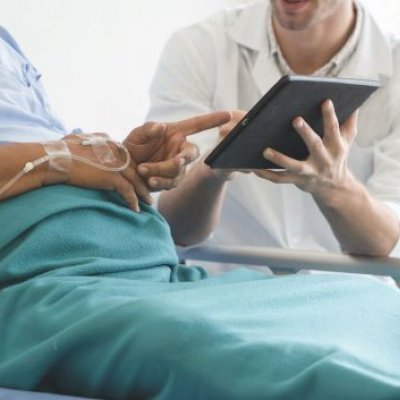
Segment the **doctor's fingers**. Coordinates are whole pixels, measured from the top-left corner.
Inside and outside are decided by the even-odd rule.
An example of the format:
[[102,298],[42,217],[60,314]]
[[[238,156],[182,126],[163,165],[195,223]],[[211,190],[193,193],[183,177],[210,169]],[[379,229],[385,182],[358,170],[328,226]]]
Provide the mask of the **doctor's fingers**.
[[358,131],[357,126],[358,128],[358,117],[359,111],[357,110],[341,125],[342,135],[346,140],[349,145],[351,145],[357,135]]
[[270,148],[267,148],[263,153],[264,158],[289,171],[293,172],[300,175],[307,175],[312,173],[311,168],[310,170],[310,165],[305,162],[297,160],[277,151]]
[[301,176],[297,174],[293,173],[289,171],[283,171],[261,170],[255,170],[254,173],[261,178],[265,179],[274,183],[281,184],[299,184],[302,180]]
[[347,155],[349,150],[349,146],[355,138],[357,131],[357,112],[354,113],[340,126],[332,101],[328,100],[322,104],[322,112],[324,128],[324,141],[331,152],[333,156],[340,156]]
[[323,120],[324,140],[328,145],[328,146],[332,146],[334,151],[342,151],[342,141],[340,128],[338,119],[336,114],[334,105],[331,100],[327,100],[322,103],[321,110]]
[[174,133],[176,131],[180,133],[185,136],[191,135],[197,133],[220,126],[230,121],[232,117],[231,112],[227,111],[219,111],[194,117],[181,121],[167,124],[169,130]]
[[315,160],[319,164],[324,165],[330,162],[330,157],[328,152],[321,138],[308,124],[303,118],[298,117],[293,120],[292,124],[294,128],[303,140],[310,154]]
[[135,193],[138,199],[150,205],[153,203],[153,199],[150,193],[149,187],[145,182],[139,175],[135,169],[135,168],[130,167],[123,171],[122,174],[123,178],[128,181],[132,189]]

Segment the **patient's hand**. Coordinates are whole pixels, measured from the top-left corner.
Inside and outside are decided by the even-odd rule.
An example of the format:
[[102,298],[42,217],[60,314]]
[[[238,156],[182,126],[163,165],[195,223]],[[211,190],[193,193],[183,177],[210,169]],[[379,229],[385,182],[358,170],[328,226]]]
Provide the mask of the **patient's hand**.
[[[220,140],[226,137],[237,124],[243,119],[247,112],[243,110],[235,110],[231,112],[232,117],[230,121],[219,127],[219,136]],[[207,172],[215,177],[220,178],[227,181],[233,179],[235,175],[235,171],[231,170],[223,169],[212,169],[207,166],[203,163],[204,168],[207,168]]]
[[219,133],[220,139],[222,139],[229,134],[232,129],[242,120],[247,113],[247,111],[241,110],[234,110],[230,112],[232,116],[230,120],[219,128]]
[[128,149],[134,162],[138,165],[138,171],[140,175],[147,183],[151,189],[156,191],[170,189],[178,185],[185,173],[186,166],[197,158],[199,154],[197,146],[187,142],[187,136],[209,129],[223,125],[229,122],[231,118],[231,114],[226,111],[222,111],[199,116],[178,122],[168,123],[161,123],[149,122],[133,130],[123,142]]
[[[138,212],[140,211],[139,204],[139,199],[151,204],[152,199],[147,186],[137,172],[136,164],[133,161],[128,168],[121,172],[110,172],[98,169],[78,161],[72,160],[71,165],[66,177],[63,181],[68,184],[86,188],[106,190],[113,190],[119,193],[125,200],[131,209]],[[79,137],[73,134],[65,137],[64,140],[68,145],[72,153],[97,163],[99,162],[96,155],[93,150],[92,146],[83,146]],[[111,164],[106,164],[111,167],[116,167],[123,166],[126,161],[126,153],[114,144],[110,144],[115,159]],[[47,179],[43,183],[44,185],[54,183],[54,174],[47,174]]]

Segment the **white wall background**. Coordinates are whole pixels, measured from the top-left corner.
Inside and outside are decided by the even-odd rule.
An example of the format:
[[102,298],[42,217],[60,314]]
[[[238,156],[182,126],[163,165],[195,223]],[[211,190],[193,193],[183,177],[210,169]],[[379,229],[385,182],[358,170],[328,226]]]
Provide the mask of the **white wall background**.
[[[250,0],[0,0],[0,23],[12,33],[31,60],[43,74],[45,85],[53,106],[69,128],[80,127],[86,131],[105,131],[120,139],[133,127],[142,123],[148,106],[147,90],[161,49],[170,33],[179,27],[196,21],[224,7],[246,2]],[[386,29],[400,33],[400,0],[363,0]]]

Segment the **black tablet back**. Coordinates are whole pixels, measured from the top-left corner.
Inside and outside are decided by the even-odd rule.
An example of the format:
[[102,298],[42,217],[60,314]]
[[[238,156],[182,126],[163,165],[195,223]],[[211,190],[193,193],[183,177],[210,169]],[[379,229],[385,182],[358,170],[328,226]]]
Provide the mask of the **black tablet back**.
[[293,119],[298,116],[302,116],[319,135],[323,136],[323,124],[321,112],[321,105],[327,99],[332,99],[340,123],[344,122],[379,86],[378,81],[300,76],[284,76],[271,89],[218,145],[206,159],[205,163],[214,168],[243,169],[253,169],[278,168],[275,164],[263,158],[262,153],[265,148],[270,147],[298,160],[304,160],[309,155],[304,143],[292,126]]

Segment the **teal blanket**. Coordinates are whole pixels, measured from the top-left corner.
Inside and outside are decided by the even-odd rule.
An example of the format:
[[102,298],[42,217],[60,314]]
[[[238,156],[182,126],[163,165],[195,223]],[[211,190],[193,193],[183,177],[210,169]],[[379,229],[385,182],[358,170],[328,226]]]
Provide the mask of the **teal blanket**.
[[0,387],[48,391],[109,399],[333,399],[400,399],[400,292],[372,278],[346,275],[292,276],[276,278],[245,269],[210,278],[201,268],[179,266],[167,226],[160,215],[144,204],[141,214],[130,212],[115,194],[58,186],[33,191],[0,204]]

